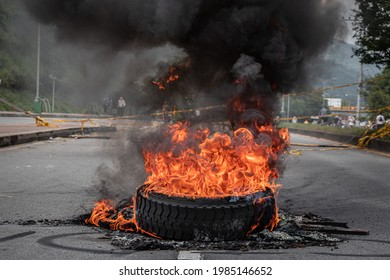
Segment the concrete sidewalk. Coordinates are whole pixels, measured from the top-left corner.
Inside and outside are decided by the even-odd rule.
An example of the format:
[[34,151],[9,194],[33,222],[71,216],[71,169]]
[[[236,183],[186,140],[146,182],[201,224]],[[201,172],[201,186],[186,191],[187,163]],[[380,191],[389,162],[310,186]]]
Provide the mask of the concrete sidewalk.
[[[2,147],[36,141],[46,140],[57,137],[66,137],[75,134],[98,132],[111,132],[116,131],[116,127],[106,120],[97,120],[95,115],[83,115],[67,114],[66,117],[65,122],[59,122],[58,119],[64,119],[64,114],[52,114],[50,116],[40,116],[51,125],[49,127],[43,126],[37,127],[33,116],[27,116],[26,114],[14,112],[3,112],[0,115],[0,140],[0,147]],[[93,122],[85,122],[83,128],[82,125],[81,119],[90,119],[88,118],[95,119]]]
[[[308,136],[326,139],[334,141],[341,143],[357,146],[360,137],[356,136],[352,136],[336,134],[327,132],[310,130],[297,129],[293,128],[289,128],[290,132]],[[366,149],[376,150],[381,152],[390,153],[390,141],[386,140],[378,139],[372,139],[369,143]]]
[[[85,114],[65,113],[43,113],[39,114],[31,113],[33,115],[39,116],[43,118],[81,118],[85,119],[90,118],[96,119],[103,118],[109,118],[113,116],[109,115],[105,115],[89,114]],[[32,117],[23,112],[7,111],[0,111],[0,117]]]

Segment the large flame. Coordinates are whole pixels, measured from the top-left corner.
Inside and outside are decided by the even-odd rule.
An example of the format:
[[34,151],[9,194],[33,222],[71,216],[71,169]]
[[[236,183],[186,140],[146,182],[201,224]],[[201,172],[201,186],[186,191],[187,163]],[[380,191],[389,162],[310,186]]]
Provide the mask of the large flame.
[[277,185],[272,181],[279,177],[278,160],[280,153],[284,151],[289,141],[288,131],[284,129],[279,130],[272,126],[264,126],[259,128],[259,133],[264,136],[256,138],[247,128],[241,128],[235,131],[231,138],[228,134],[217,133],[211,136],[208,129],[193,131],[189,129],[188,123],[178,123],[170,126],[166,133],[166,143],[161,144],[168,147],[165,151],[156,151],[145,149],[143,153],[146,171],[149,175],[145,183],[149,186],[147,190],[171,196],[181,196],[194,198],[205,197],[241,196],[265,190],[267,188],[275,190]]
[[[287,129],[278,129],[271,125],[254,127],[258,130],[254,133],[245,128],[239,128],[231,135],[219,133],[211,135],[209,129],[190,129],[189,122],[168,125],[164,135],[164,141],[145,147],[143,153],[146,171],[149,175],[145,182],[146,187],[145,192],[155,192],[170,196],[174,196],[194,198],[216,198],[230,196],[241,196],[271,189],[275,195],[279,185],[275,184],[274,180],[279,177],[278,161],[280,154],[286,150],[289,144],[289,134]],[[97,202],[90,218],[85,222],[98,226],[103,226],[111,229],[142,233],[157,237],[155,233],[147,232],[140,228],[135,217],[136,200],[134,196],[132,202],[127,208],[131,214],[130,218],[114,207],[112,201],[104,200]],[[271,230],[277,226],[279,220],[276,204],[274,216],[266,227]],[[255,223],[247,234],[251,233],[259,225]],[[262,201],[253,201],[255,205]]]

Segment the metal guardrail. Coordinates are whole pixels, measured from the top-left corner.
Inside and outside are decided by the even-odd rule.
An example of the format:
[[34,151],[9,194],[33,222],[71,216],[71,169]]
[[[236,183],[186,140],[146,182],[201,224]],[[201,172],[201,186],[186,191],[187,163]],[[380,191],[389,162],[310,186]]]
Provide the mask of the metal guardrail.
[[43,98],[42,100],[41,98],[42,105],[43,103],[43,108],[46,110],[43,110],[47,113],[52,112],[51,104],[49,100],[47,98]]

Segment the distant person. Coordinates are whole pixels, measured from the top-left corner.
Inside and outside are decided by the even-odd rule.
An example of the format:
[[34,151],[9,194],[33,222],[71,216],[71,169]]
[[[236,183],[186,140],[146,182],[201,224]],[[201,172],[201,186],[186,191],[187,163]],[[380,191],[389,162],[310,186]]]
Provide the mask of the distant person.
[[357,119],[355,121],[355,127],[360,127],[360,121],[361,120]]
[[103,105],[104,113],[107,114],[109,110],[109,108],[111,104],[111,102],[108,96],[105,96],[103,99]]
[[355,124],[355,117],[353,116],[348,116],[348,122],[347,123],[349,127],[353,127]]
[[385,119],[381,112],[377,115],[376,120],[376,125],[377,129],[379,129],[383,127],[384,127],[385,121]]
[[340,120],[339,116],[335,116],[333,119],[333,124],[334,126],[338,126],[339,118]]
[[295,115],[292,119],[292,123],[295,123],[293,124],[297,123],[297,119]]
[[118,110],[118,114],[119,116],[123,116],[124,112],[124,109],[126,105],[126,103],[122,96],[118,99],[118,104],[117,106]]
[[341,128],[342,126],[343,128],[343,123],[341,118],[337,116],[336,116],[335,120],[335,124],[336,126]]
[[328,120],[327,110],[326,108],[322,108],[319,112],[319,120],[321,124],[322,125],[327,124]]

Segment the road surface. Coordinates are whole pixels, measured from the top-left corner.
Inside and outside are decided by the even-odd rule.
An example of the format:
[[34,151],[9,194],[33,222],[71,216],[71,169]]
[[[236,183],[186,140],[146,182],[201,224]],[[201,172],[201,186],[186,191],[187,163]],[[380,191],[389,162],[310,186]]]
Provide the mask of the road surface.
[[[170,259],[191,258],[214,259],[390,259],[390,190],[389,155],[354,149],[332,149],[311,147],[293,146],[292,150],[302,149],[302,155],[290,155],[287,160],[284,175],[278,182],[284,185],[280,192],[278,203],[280,208],[297,214],[310,212],[324,217],[346,222],[350,227],[370,230],[370,235],[361,237],[351,236],[344,236],[348,241],[340,243],[338,247],[310,247],[295,249],[261,250],[257,251],[144,251],[140,252],[121,250],[111,244],[97,228],[78,225],[55,224],[54,220],[74,218],[91,210],[95,201],[103,196],[97,187],[104,178],[111,181],[116,179],[121,188],[105,191],[105,193],[122,196],[133,191],[134,187],[142,183],[143,173],[142,162],[135,149],[115,136],[114,139],[56,139],[0,149],[0,259]],[[306,136],[292,135],[292,143],[333,144],[337,143]],[[128,163],[128,167],[119,168],[121,162]],[[50,220],[50,223],[35,222],[44,219]]]

